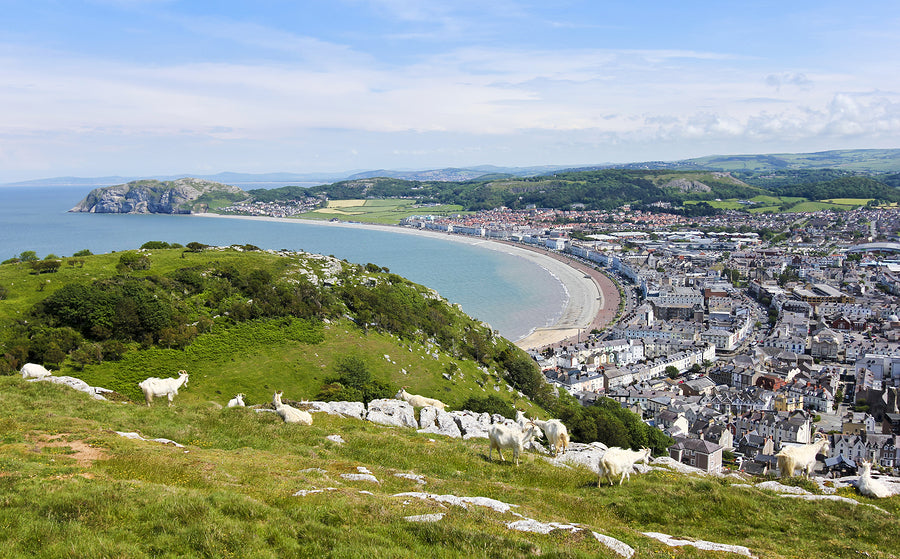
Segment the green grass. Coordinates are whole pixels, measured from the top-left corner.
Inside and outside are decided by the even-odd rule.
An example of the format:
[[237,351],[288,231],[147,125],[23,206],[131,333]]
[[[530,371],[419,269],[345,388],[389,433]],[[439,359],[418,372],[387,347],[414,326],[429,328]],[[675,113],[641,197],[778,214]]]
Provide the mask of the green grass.
[[[439,399],[455,407],[469,397],[500,393],[505,399],[527,410],[535,409],[531,403],[508,392],[498,370],[483,371],[474,361],[453,357],[433,344],[372,330],[364,332],[350,320],[342,319],[319,323],[296,319],[279,319],[217,324],[209,333],[201,334],[183,349],[143,348],[133,343],[121,361],[105,361],[80,367],[70,359],[63,362],[57,374],[75,376],[93,385],[112,389],[134,402],[143,402],[143,396],[137,384],[150,376],[169,378],[183,369],[190,373],[189,387],[183,397],[191,403],[216,402],[223,405],[236,393],[244,392],[247,404],[269,402],[275,390],[284,390],[286,399],[312,399],[335,373],[335,364],[342,356],[353,355],[363,359],[374,377],[395,387],[408,386],[410,391]],[[24,317],[33,305],[67,283],[84,282],[114,276],[121,252],[84,257],[84,265],[64,266],[55,274],[32,275],[26,263],[0,265],[0,286],[7,288],[7,298],[0,303],[0,328]],[[148,250],[152,264],[148,271],[134,272],[135,276],[162,275],[183,267],[215,263],[243,268],[262,268],[276,276],[292,273],[298,261],[262,252],[218,250],[196,254],[177,249]],[[319,265],[316,260],[300,259],[308,269]]]
[[[669,548],[641,535],[645,531],[747,546],[759,557],[895,557],[898,552],[900,497],[877,501],[890,515],[868,507],[788,499],[758,490],[734,487],[724,480],[688,477],[663,470],[635,476],[626,485],[597,488],[595,475],[581,467],[561,469],[528,452],[519,466],[487,460],[487,442],[482,439],[463,441],[378,426],[363,421],[318,414],[309,428],[283,424],[277,416],[244,409],[216,409],[192,396],[193,385],[182,391],[173,407],[101,402],[60,386],[0,376],[4,412],[0,420],[0,526],[4,557],[147,557],[151,556],[248,557],[529,557],[617,557],[586,534],[555,531],[545,536],[511,530],[505,526],[519,517],[474,506],[463,508],[394,494],[409,492],[490,497],[516,506],[513,512],[543,522],[570,522],[618,538],[636,549],[638,557],[722,557],[690,547]],[[188,445],[183,448],[121,438],[112,431],[137,431],[148,438],[165,437]],[[77,449],[88,448],[93,454],[45,452],[48,437]],[[355,473],[360,465],[369,469],[380,483],[346,480],[340,474]],[[431,524],[407,523],[405,516],[444,512],[442,521]],[[393,476],[396,472],[424,475],[427,485]],[[346,443],[339,445],[324,437],[339,433]],[[295,491],[333,489],[294,498]]]
[[[731,199],[715,201],[707,201],[707,203],[716,208],[728,210],[737,209],[744,209],[751,213],[773,212],[777,213],[784,212],[813,212],[825,210],[848,210],[865,205],[870,199],[838,199],[818,201],[812,201],[798,197],[780,197],[761,195],[752,197],[749,201],[758,203],[755,205],[741,204],[737,199]],[[698,201],[685,201],[684,204],[696,204]]]
[[402,219],[415,215],[434,215],[443,216],[472,213],[463,211],[462,206],[456,205],[424,206],[418,206],[414,200],[393,199],[358,200],[352,205],[345,205],[348,201],[340,200],[327,208],[305,213],[298,217],[305,219],[324,220],[337,219],[343,221],[353,221],[365,223],[384,224],[399,224]]
[[864,206],[873,199],[870,198],[838,198],[834,199],[823,200],[822,201],[840,205],[853,206]]
[[832,210],[841,209],[845,210],[852,209],[854,206],[841,205],[837,204],[833,204],[823,201],[810,201],[806,202],[802,202],[790,208],[790,211],[795,212],[814,212],[826,210]]

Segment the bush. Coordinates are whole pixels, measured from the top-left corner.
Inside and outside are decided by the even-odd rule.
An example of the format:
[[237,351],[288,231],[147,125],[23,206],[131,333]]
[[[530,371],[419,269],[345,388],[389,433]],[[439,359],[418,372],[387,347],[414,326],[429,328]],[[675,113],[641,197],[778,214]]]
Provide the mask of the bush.
[[479,413],[498,414],[511,419],[516,419],[516,409],[511,403],[495,395],[489,395],[485,397],[470,396],[462,405],[461,409]]
[[42,260],[40,261],[31,261],[30,265],[33,274],[54,273],[58,271],[61,266],[61,262],[57,260]]
[[373,378],[367,364],[362,358],[352,355],[346,355],[338,358],[336,365],[337,376],[327,380],[316,398],[325,401],[361,401],[367,404],[372,400],[392,397],[395,392],[388,384]]
[[182,248],[182,245],[175,243],[170,243],[162,241],[149,241],[140,246],[141,249],[149,250],[153,250],[175,248]]
[[145,255],[140,255],[134,252],[126,252],[121,255],[116,269],[121,273],[138,270],[145,270],[150,268],[151,262],[149,257]]
[[209,247],[209,245],[197,242],[189,242],[186,246],[187,252],[202,252],[204,249]]

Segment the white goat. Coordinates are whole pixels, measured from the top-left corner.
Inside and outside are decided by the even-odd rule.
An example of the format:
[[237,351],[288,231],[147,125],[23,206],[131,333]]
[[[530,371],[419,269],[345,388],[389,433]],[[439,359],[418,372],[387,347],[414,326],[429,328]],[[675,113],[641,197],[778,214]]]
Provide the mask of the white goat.
[[857,484],[857,488],[861,494],[874,498],[886,498],[892,496],[892,491],[881,481],[871,477],[871,471],[872,463],[863,459],[860,464],[860,473]]
[[144,380],[139,385],[143,392],[148,406],[150,405],[154,397],[167,396],[171,407],[173,400],[173,396],[178,394],[178,390],[182,385],[187,386],[189,373],[180,369],[178,378],[170,378],[162,379],[155,377],[151,377]]
[[41,379],[52,375],[52,373],[41,365],[33,363],[27,363],[22,366],[20,371],[22,375],[23,379],[32,378]]
[[566,426],[559,419],[551,419],[546,421],[542,421],[538,419],[532,419],[533,423],[539,427],[546,437],[549,444],[553,446],[554,452],[554,457],[557,457],[568,450],[570,439]]
[[442,410],[446,410],[446,404],[438,400],[419,395],[406,393],[405,387],[402,387],[395,396],[394,398],[405,401],[414,407],[434,406]]
[[808,479],[812,473],[816,463],[816,454],[827,454],[830,448],[829,440],[821,433],[817,433],[815,442],[808,444],[796,446],[791,446],[783,448],[775,455],[777,460],[777,465],[780,472],[780,477],[788,477],[793,476],[794,470],[799,468]]
[[243,400],[244,393],[239,393],[227,403],[227,408],[240,407],[245,407],[245,404]]
[[285,423],[299,423],[305,425],[312,425],[312,417],[310,413],[282,403],[281,398],[283,391],[277,391],[273,397],[273,403],[279,416],[281,416]]
[[599,460],[598,468],[599,474],[597,487],[600,487],[604,477],[606,477],[612,486],[615,477],[619,477],[619,485],[621,485],[626,478],[630,479],[630,474],[636,462],[641,461],[648,465],[651,452],[650,448],[643,448],[638,451],[633,451],[629,449],[623,449],[619,447],[611,447],[607,451]]
[[491,425],[488,432],[490,442],[489,455],[489,460],[492,460],[492,452],[496,447],[501,460],[505,461],[502,455],[502,448],[512,449],[516,466],[519,466],[519,456],[522,452],[525,444],[531,441],[535,434],[537,428],[534,423],[529,422],[525,430],[521,430],[515,427],[507,426],[499,423]]

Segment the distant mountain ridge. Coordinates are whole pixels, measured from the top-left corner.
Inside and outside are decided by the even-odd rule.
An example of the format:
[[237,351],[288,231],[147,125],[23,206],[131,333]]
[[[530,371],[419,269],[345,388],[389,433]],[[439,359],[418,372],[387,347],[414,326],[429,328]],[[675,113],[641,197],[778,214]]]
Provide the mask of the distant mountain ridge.
[[713,155],[682,160],[574,165],[548,165],[521,167],[508,167],[489,165],[418,170],[391,170],[387,169],[341,172],[300,173],[280,172],[254,174],[250,173],[223,172],[215,174],[182,173],[175,175],[160,175],[137,177],[110,176],[89,178],[81,177],[58,177],[6,183],[0,186],[89,186],[98,187],[116,185],[138,180],[151,180],[168,181],[187,176],[210,181],[234,185],[261,186],[275,186],[324,184],[339,181],[381,177],[409,180],[459,182],[484,178],[490,175],[518,177],[533,177],[561,171],[582,171],[620,168],[631,170],[685,170],[758,172],[830,168],[865,173],[900,173],[900,149],[861,149],[857,150],[835,150],[807,153]]

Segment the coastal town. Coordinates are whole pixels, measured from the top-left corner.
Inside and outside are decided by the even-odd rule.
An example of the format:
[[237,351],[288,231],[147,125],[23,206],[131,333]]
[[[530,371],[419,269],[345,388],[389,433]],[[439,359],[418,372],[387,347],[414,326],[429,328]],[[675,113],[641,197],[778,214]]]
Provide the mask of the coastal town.
[[[626,207],[617,212],[562,212],[532,210],[535,221],[504,220],[509,211],[488,212],[458,220],[410,219],[408,225],[536,245],[596,266],[616,280],[625,296],[617,319],[603,330],[590,332],[583,340],[533,352],[548,380],[588,403],[601,396],[610,396],[674,438],[671,457],[713,471],[732,459],[742,470],[759,473],[775,469],[775,454],[786,445],[812,443],[817,430],[829,435],[832,449],[822,465],[826,474],[847,475],[864,459],[895,473],[900,463],[900,417],[897,394],[900,383],[900,274],[900,262],[891,257],[900,251],[896,238],[898,219],[895,210],[862,209],[833,215],[788,213],[755,215],[742,212],[692,219],[667,214],[632,212]],[[589,234],[600,226],[604,234]]]
[[[610,397],[673,437],[672,458],[714,472],[726,464],[753,474],[776,469],[775,453],[786,446],[811,443],[818,431],[829,436],[831,452],[821,457],[819,467],[827,476],[853,474],[864,459],[895,475],[900,467],[900,298],[900,245],[896,237],[900,220],[895,210],[866,207],[850,211],[758,214],[736,211],[691,218],[665,212],[634,211],[628,205],[615,211],[558,210],[535,208],[523,210],[498,209],[452,218],[421,215],[404,219],[402,227],[501,241],[545,252],[610,279],[619,293],[607,293],[606,317],[563,341],[529,349],[548,381],[588,404],[601,397]],[[255,210],[256,215],[286,216],[297,210],[273,205]]]

